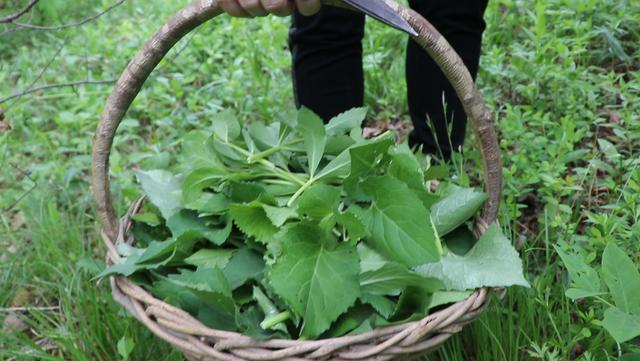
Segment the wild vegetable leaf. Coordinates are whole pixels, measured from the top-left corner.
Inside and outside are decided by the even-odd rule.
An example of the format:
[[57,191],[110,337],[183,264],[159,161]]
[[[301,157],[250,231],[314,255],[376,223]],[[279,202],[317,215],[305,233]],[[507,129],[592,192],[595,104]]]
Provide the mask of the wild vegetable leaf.
[[361,180],[374,173],[374,169],[384,168],[388,163],[390,158],[388,154],[389,148],[394,145],[394,141],[393,137],[390,133],[386,133],[380,137],[365,144],[352,147],[349,149],[350,157],[350,171],[349,175],[344,182],[344,189],[353,196],[358,190],[358,185]]
[[303,317],[302,335],[306,337],[316,337],[329,328],[330,324],[334,321],[354,303],[360,293],[358,276],[359,272],[358,257],[355,247],[345,243],[337,244],[334,240],[330,239],[316,226],[305,224],[299,224],[289,228],[284,236],[282,254],[277,260],[268,274],[269,281],[277,294],[286,301],[292,310]]
[[296,203],[296,208],[299,213],[303,214],[312,219],[321,219],[333,213],[337,210],[338,204],[340,200],[340,188],[331,186],[321,183],[317,183],[308,188],[298,199]]
[[369,293],[363,292],[360,298],[361,301],[370,305],[385,319],[390,317],[393,312],[395,308],[395,303],[388,298],[384,296],[371,294]]
[[186,233],[190,233],[195,237],[201,237],[206,239],[217,245],[222,245],[227,239],[231,232],[231,222],[227,220],[224,221],[224,225],[221,229],[207,224],[205,219],[198,216],[197,212],[187,210],[183,210],[170,217],[167,221],[167,226],[171,231],[173,236],[177,238]]
[[226,143],[227,143],[237,138],[241,135],[241,127],[239,122],[235,114],[231,111],[226,110],[218,113],[214,116],[212,127],[215,134],[219,139]]
[[381,176],[368,178],[362,185],[363,190],[373,200],[370,208],[358,215],[366,226],[371,236],[369,244],[388,259],[402,263],[411,267],[439,260],[442,250],[439,239],[436,235],[429,219],[429,213],[408,188],[405,184],[390,176]]
[[261,256],[256,252],[246,247],[236,250],[226,266],[222,270],[232,290],[241,286],[250,279],[254,279],[260,277],[264,270],[265,264]]
[[431,293],[444,287],[442,282],[436,279],[422,276],[407,269],[407,267],[394,262],[388,262],[380,268],[376,270],[364,272],[360,275],[360,284],[362,292],[364,292],[375,295],[399,295],[402,290],[409,286],[413,286],[427,290]]
[[619,344],[630,340],[636,337],[640,336],[640,315],[627,313],[616,307],[611,307],[606,310],[604,314],[603,326]]
[[329,122],[325,127],[327,137],[332,137],[344,134],[350,131],[355,128],[360,128],[365,118],[369,108],[364,107],[362,108],[354,108],[350,110],[344,112],[332,118]]
[[442,236],[452,231],[472,217],[477,213],[484,203],[487,198],[486,194],[475,190],[471,188],[462,188],[456,187],[449,195],[436,203],[431,208],[431,216],[434,225],[439,235]]
[[467,290],[485,287],[503,287],[517,285],[529,287],[529,283],[524,278],[523,274],[522,263],[516,251],[502,232],[498,225],[493,224],[470,251],[464,256],[458,256],[449,251],[439,262],[426,264],[416,268],[416,272],[428,276],[437,278],[443,281],[447,290]]
[[322,179],[325,181],[333,180],[334,179],[347,177],[349,175],[350,167],[350,153],[349,148],[341,153],[333,159],[317,174],[316,179]]
[[241,231],[250,236],[254,237],[261,242],[268,243],[278,230],[269,218],[266,213],[262,203],[256,201],[246,204],[230,204],[230,211],[235,223]]
[[610,242],[605,249],[602,258],[602,272],[603,278],[608,287],[616,306],[623,312],[640,314],[640,275],[638,268],[628,256],[615,243]]
[[303,107],[299,110],[298,117],[298,129],[302,136],[303,136],[308,160],[309,174],[313,178],[324,153],[326,142],[326,134],[323,122],[321,118],[305,107]]
[[470,291],[440,291],[438,292],[434,292],[430,300],[428,307],[430,309],[443,305],[459,302],[464,300],[468,298],[474,292]]
[[369,234],[367,229],[363,222],[353,213],[352,213],[347,210],[346,212],[339,212],[334,214],[336,220],[338,224],[342,226],[346,230],[349,240],[356,242],[363,238],[368,236]]
[[206,188],[219,186],[230,174],[224,168],[218,167],[207,167],[205,168],[199,168],[189,173],[185,178],[182,187],[182,191],[184,202],[193,202],[197,200],[197,198],[202,196],[202,191]]
[[321,338],[330,338],[343,336],[360,326],[363,322],[374,314],[374,311],[371,306],[359,304],[349,309],[345,314],[340,316],[336,322],[334,322],[330,329],[323,334]]
[[145,193],[149,199],[161,212],[163,218],[168,219],[181,209],[182,195],[181,181],[175,176],[169,172],[164,170],[152,170],[148,171],[137,171],[136,175]]
[[288,220],[299,217],[296,211],[290,208],[284,207],[276,207],[263,204],[262,207],[265,211],[266,215],[271,221],[273,225],[279,228]]
[[193,169],[207,167],[219,167],[224,165],[213,148],[213,145],[211,141],[211,133],[200,130],[196,130],[188,133],[183,137],[181,147],[182,165],[189,169]]
[[590,297],[604,294],[601,284],[602,283],[598,274],[595,269],[586,264],[578,255],[568,254],[563,251],[557,246],[555,246],[556,252],[558,253],[569,273],[570,278],[572,282],[572,287],[568,289],[565,294],[568,298],[575,299]]
[[206,192],[202,192],[194,201],[190,202],[185,202],[185,208],[207,214],[220,214],[228,212],[229,206],[228,208],[229,201],[224,194]]
[[192,255],[184,260],[185,263],[199,267],[214,268],[216,267],[222,269],[227,265],[233,254],[235,250],[225,249],[200,249]]

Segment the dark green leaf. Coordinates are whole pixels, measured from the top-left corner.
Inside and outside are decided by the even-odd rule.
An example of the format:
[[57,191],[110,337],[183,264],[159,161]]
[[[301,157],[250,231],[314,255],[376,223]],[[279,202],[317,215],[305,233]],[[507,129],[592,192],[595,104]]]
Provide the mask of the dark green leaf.
[[414,266],[439,260],[442,253],[440,241],[436,235],[429,219],[429,213],[422,204],[413,194],[404,183],[390,176],[368,178],[363,184],[364,191],[373,201],[370,209],[357,215],[367,227],[370,234],[369,244],[384,256],[391,260],[410,266]]
[[385,319],[389,318],[395,309],[396,306],[395,303],[386,297],[379,295],[375,295],[363,292],[363,293],[360,297],[361,301],[370,305]]
[[425,277],[409,270],[404,266],[395,262],[390,262],[385,264],[380,268],[376,270],[364,272],[360,276],[360,284],[362,292],[364,292],[375,295],[399,295],[401,291],[407,287],[412,286],[424,289],[430,293],[443,288],[443,283],[434,278]]
[[171,231],[173,236],[177,238],[187,233],[191,233],[195,237],[200,237],[208,240],[217,245],[222,245],[227,239],[231,232],[231,222],[226,220],[223,221],[224,227],[220,228],[217,228],[207,224],[206,219],[200,218],[195,211],[182,210],[171,217],[167,220],[167,226]]
[[442,236],[452,231],[458,227],[476,214],[482,206],[487,198],[486,194],[470,188],[457,188],[447,196],[436,203],[431,208],[431,218],[438,234]]
[[242,248],[235,251],[229,262],[223,270],[223,272],[230,285],[231,289],[236,289],[242,285],[250,279],[254,279],[260,276],[264,270],[265,264],[261,256],[257,253],[247,248]]
[[327,235],[318,228],[310,225],[299,224],[290,228],[284,236],[282,254],[276,261],[268,275],[270,283],[277,294],[288,303],[292,310],[303,317],[304,323],[301,334],[306,337],[314,337],[319,335],[329,328],[330,324],[334,321],[354,303],[360,293],[358,278],[359,271],[358,258],[355,247],[345,243],[331,246],[335,241],[320,238]]
[[259,242],[268,243],[278,230],[269,218],[266,213],[262,203],[255,201],[247,204],[230,204],[230,211],[235,223],[242,232],[249,236],[255,237]]
[[183,261],[188,264],[200,267],[200,266],[209,268],[213,268],[217,267],[221,269],[225,268],[232,256],[234,252],[233,250],[225,249],[201,249],[195,253],[187,258]]
[[321,219],[337,210],[337,207],[340,200],[340,188],[327,185],[321,183],[317,183],[308,188],[298,199],[296,203],[296,208],[299,213],[307,216],[313,219]]

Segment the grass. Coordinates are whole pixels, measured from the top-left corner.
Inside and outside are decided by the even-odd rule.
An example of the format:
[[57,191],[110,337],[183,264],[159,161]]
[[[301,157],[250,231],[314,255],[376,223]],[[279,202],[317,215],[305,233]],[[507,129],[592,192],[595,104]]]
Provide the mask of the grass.
[[[564,296],[569,280],[552,246],[580,254],[587,263],[597,264],[606,243],[617,242],[636,262],[640,261],[640,72],[640,5],[634,1],[602,0],[539,0],[525,3],[514,0],[495,0],[490,3],[479,84],[498,121],[504,160],[505,191],[500,220],[524,257],[531,289],[512,288],[504,299],[495,301],[487,313],[427,359],[432,360],[616,360],[621,354],[640,352],[638,340],[619,345],[601,328],[602,306],[596,301],[573,302]],[[0,318],[5,324],[9,307],[33,306],[38,308],[18,314],[29,328],[23,332],[0,331],[0,360],[114,360],[133,344],[130,360],[182,360],[181,356],[133,320],[111,300],[107,282],[97,284],[90,279],[104,266],[89,184],[91,137],[109,89],[109,85],[66,88],[40,92],[1,104],[11,131],[0,131]],[[176,47],[147,83],[120,128],[112,157],[113,190],[120,212],[139,194],[132,175],[133,167],[161,167],[169,162],[180,134],[207,124],[212,114],[223,108],[235,108],[245,119],[269,119],[292,109],[286,18],[250,21],[224,18],[208,23]],[[47,66],[36,85],[90,79],[115,79],[137,48],[184,0],[161,5],[129,1],[94,22],[81,27],[52,32],[17,32],[3,35],[0,50],[0,98],[27,88]],[[402,35],[371,22],[365,43],[366,101],[376,119],[406,118]],[[43,23],[63,23],[95,13],[112,3],[106,0],[68,10],[66,1],[52,0],[39,10]],[[472,173],[477,154],[471,138],[457,166]]]

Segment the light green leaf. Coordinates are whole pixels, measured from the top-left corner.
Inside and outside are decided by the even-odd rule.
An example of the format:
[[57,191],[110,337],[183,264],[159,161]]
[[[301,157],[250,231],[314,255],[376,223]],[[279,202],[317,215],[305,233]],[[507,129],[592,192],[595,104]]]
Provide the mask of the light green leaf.
[[136,175],[145,193],[149,199],[161,212],[163,218],[168,219],[181,209],[182,198],[181,181],[168,171],[162,170],[151,170],[149,171],[137,171]]
[[276,207],[262,204],[262,206],[265,212],[267,217],[270,219],[274,226],[278,227],[278,228],[282,226],[287,220],[297,218],[298,216],[297,212],[291,208],[281,207]]
[[321,118],[305,107],[302,107],[298,113],[298,130],[303,137],[308,159],[308,164],[310,177],[313,177],[322,158],[326,143],[326,134],[323,122]]
[[397,153],[392,156],[391,161],[389,165],[388,174],[405,183],[409,188],[417,190],[425,190],[424,174],[421,165],[412,153]]
[[611,307],[607,309],[604,314],[603,326],[619,344],[630,340],[636,337],[640,336],[640,315],[635,315],[627,313],[620,309]]
[[184,260],[185,263],[199,267],[213,268],[217,267],[221,269],[224,269],[233,255],[234,250],[224,249],[201,249],[195,253]]
[[472,217],[477,214],[487,198],[486,194],[475,190],[471,188],[460,188],[456,187],[448,196],[434,204],[431,208],[431,216],[434,225],[439,235],[442,236],[452,231]]
[[369,247],[363,242],[357,245],[357,251],[359,256],[360,262],[360,268],[362,273],[374,271],[379,269],[389,262],[389,261],[382,256],[374,250]]
[[244,233],[255,238],[259,241],[264,243],[268,243],[278,230],[273,224],[267,215],[262,203],[256,201],[246,204],[230,204],[230,212],[234,221],[240,230]]
[[337,210],[338,204],[340,200],[340,188],[320,183],[316,183],[303,192],[296,202],[296,208],[299,213],[307,216],[312,219],[321,219]]
[[413,286],[427,290],[431,293],[435,291],[443,288],[442,282],[434,278],[425,277],[409,270],[403,265],[393,262],[388,262],[377,270],[364,272],[360,276],[360,284],[362,292],[369,293],[375,295],[390,295],[392,296],[399,295],[402,290],[409,286]]
[[129,357],[135,346],[135,342],[132,338],[125,335],[117,342],[117,347],[118,353],[121,357],[123,361],[125,361],[129,359]]
[[557,246],[553,246],[559,255],[568,271],[572,284],[572,288],[568,289],[565,294],[568,298],[575,299],[590,297],[603,294],[601,285],[601,281],[599,276],[595,269],[586,264],[578,255],[568,254],[563,251]]
[[439,260],[442,253],[442,247],[429,219],[429,213],[420,201],[413,194],[404,183],[390,176],[368,178],[363,184],[363,190],[373,201],[371,206],[367,211],[355,213],[366,226],[371,236],[368,244],[389,259],[410,266],[414,266]]
[[359,182],[366,177],[374,173],[375,170],[386,167],[390,159],[388,152],[390,147],[394,146],[394,138],[389,132],[384,135],[374,140],[370,140],[365,144],[352,147],[349,149],[351,162],[350,163],[350,171],[349,176],[345,179],[344,184],[345,189],[348,193],[353,194],[357,191],[357,187]]
[[182,269],[179,274],[169,274],[168,279],[174,284],[194,290],[198,291],[219,293],[231,297],[231,289],[226,278],[220,269],[216,267],[212,268],[204,267],[198,267],[196,271],[191,271]]
[[416,268],[416,272],[428,276],[437,278],[443,281],[447,290],[467,290],[485,287],[504,287],[516,285],[529,287],[529,283],[525,279],[523,274],[522,263],[516,251],[502,232],[498,225],[493,224],[470,251],[464,256],[458,256],[451,252],[447,253],[440,262],[426,264]]
[[366,116],[368,111],[368,107],[364,107],[360,108],[354,108],[344,112],[332,118],[329,122],[325,127],[327,136],[330,137],[338,135],[342,135],[349,132],[355,128],[360,128]]
[[443,305],[459,302],[464,300],[468,298],[474,292],[470,291],[441,291],[437,292],[434,292],[429,303],[429,309]]
[[350,153],[349,148],[341,153],[333,159],[317,174],[316,179],[322,179],[326,181],[338,178],[343,178],[349,176],[350,166]]
[[241,134],[241,127],[237,117],[232,110],[224,110],[214,115],[214,119],[212,125],[214,133],[219,139],[226,143],[238,138]]
[[335,245],[335,240],[321,237],[327,237],[325,232],[315,226],[304,224],[299,224],[288,229],[283,237],[282,254],[276,261],[268,275],[269,280],[276,293],[289,304],[292,310],[303,317],[304,321],[302,335],[306,337],[316,337],[329,328],[332,323],[353,304],[360,294],[358,276],[359,272],[357,251],[354,246],[344,243]]
[[620,249],[615,243],[610,242],[605,249],[602,258],[602,276],[609,289],[615,304],[623,312],[640,314],[640,275],[638,268],[625,252]]
[[190,169],[206,167],[219,167],[224,165],[214,150],[211,140],[211,133],[200,130],[196,130],[188,133],[182,138],[181,151],[183,165]]

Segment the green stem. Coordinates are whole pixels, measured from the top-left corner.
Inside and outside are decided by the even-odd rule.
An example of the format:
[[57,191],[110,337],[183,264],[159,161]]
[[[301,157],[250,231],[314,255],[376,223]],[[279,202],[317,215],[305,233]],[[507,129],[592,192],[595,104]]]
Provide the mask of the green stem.
[[298,197],[316,181],[316,178],[310,178],[307,182],[303,184],[301,188],[296,191],[296,192],[287,203],[288,208],[289,207],[293,206],[292,205]]
[[279,313],[272,316],[268,317],[260,323],[260,327],[265,330],[270,329],[287,320],[290,318],[290,313],[289,311],[286,311]]
[[246,159],[250,164],[260,160],[280,151],[291,145],[294,145],[303,142],[303,138],[299,138],[293,140],[286,143],[279,144],[272,148],[250,156]]

